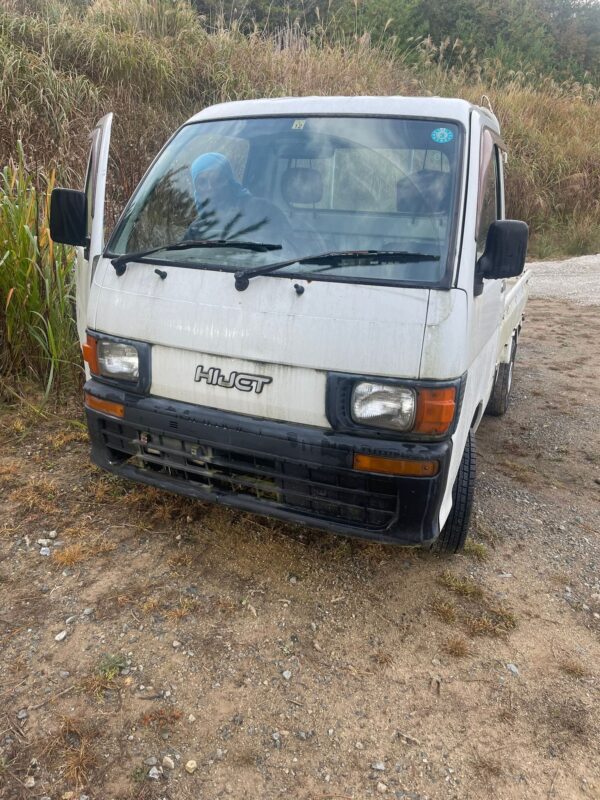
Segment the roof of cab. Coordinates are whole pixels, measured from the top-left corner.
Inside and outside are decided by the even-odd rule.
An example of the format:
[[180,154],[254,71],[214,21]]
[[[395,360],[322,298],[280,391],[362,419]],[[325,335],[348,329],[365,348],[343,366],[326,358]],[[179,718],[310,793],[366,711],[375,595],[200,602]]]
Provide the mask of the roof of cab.
[[234,118],[315,114],[320,115],[393,116],[423,117],[428,118],[454,120],[462,123],[467,127],[471,111],[475,111],[486,116],[494,129],[500,130],[497,119],[488,109],[477,106],[461,99],[433,97],[373,96],[340,96],[334,97],[314,96],[312,97],[290,97],[237,101],[219,104],[208,107],[192,117],[189,122]]

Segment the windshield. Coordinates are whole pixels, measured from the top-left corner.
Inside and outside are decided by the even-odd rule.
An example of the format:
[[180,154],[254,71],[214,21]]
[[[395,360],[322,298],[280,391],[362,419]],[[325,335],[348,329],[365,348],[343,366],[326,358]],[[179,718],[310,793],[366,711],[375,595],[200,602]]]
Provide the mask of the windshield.
[[[164,149],[129,204],[107,248],[111,256],[159,248],[152,258],[167,264],[237,272],[291,260],[272,277],[294,274],[314,279],[430,285],[440,282],[446,272],[454,225],[461,137],[458,124],[442,121],[400,118],[310,117],[250,118],[192,123],[184,126]],[[337,254],[325,270],[322,262],[298,264],[296,260],[326,253]],[[403,258],[356,258],[356,251],[401,253]],[[278,245],[277,250],[236,248],[235,241]],[[227,240],[228,247],[201,247],[205,240]],[[167,250],[173,243],[198,241],[199,246]],[[354,258],[342,259],[338,254],[351,251]]]

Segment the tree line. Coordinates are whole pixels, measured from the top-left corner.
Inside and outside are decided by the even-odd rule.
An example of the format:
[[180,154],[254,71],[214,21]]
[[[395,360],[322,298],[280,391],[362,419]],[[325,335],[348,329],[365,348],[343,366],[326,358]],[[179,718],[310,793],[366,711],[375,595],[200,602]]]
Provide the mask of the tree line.
[[596,0],[455,0],[451,3],[437,0],[289,0],[284,3],[268,0],[194,0],[194,5],[209,21],[224,18],[226,22],[236,21],[247,31],[257,25],[271,30],[292,25],[307,27],[320,25],[331,35],[342,33],[388,40],[403,53],[408,61],[416,61],[426,55],[450,64],[466,58],[494,63],[508,71],[539,71],[561,80],[571,78],[585,82],[600,83],[600,3]]

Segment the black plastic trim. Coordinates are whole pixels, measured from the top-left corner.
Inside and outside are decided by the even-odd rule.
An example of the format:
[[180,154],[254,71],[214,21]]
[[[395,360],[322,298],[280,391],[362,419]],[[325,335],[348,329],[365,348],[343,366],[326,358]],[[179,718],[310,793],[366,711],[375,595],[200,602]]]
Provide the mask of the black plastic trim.
[[[85,391],[99,398],[121,403],[126,407],[123,420],[85,408],[92,445],[92,460],[99,466],[117,475],[189,496],[345,535],[382,542],[416,546],[432,543],[439,534],[439,513],[446,486],[452,447],[451,440],[430,443],[389,441],[347,435],[325,429],[252,417],[153,396],[142,397],[92,380],[86,382]],[[188,442],[275,458],[280,462],[353,473],[359,476],[384,477],[396,486],[397,514],[387,528],[374,530],[349,522],[323,518],[304,510],[234,492],[207,489],[191,481],[154,471],[137,468],[129,459],[133,453],[114,453],[106,443],[103,428],[109,421],[142,431],[178,437]],[[361,473],[352,469],[354,453],[401,458],[438,460],[441,468],[436,476],[429,478],[378,476],[374,473]]]
[[[344,433],[396,441],[420,441],[435,442],[450,438],[454,433],[460,414],[466,383],[467,373],[455,380],[441,381],[406,379],[394,379],[369,375],[344,374],[346,373],[328,373],[326,387],[326,416],[333,429]],[[394,431],[390,429],[376,428],[356,422],[351,415],[351,398],[354,385],[362,382],[379,383],[392,386],[404,386],[416,390],[427,388],[438,389],[449,387],[456,387],[457,391],[456,409],[453,423],[446,433],[436,436],[408,432]]]

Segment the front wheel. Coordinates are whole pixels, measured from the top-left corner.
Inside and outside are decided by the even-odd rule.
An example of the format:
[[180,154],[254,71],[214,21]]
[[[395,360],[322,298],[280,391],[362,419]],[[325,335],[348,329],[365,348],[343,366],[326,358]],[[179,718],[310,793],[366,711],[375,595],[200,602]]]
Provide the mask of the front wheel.
[[468,534],[470,518],[472,510],[475,486],[475,450],[473,433],[469,432],[460,465],[453,488],[453,503],[452,508],[438,539],[433,546],[434,550],[450,553],[456,553],[462,550]]
[[516,339],[514,335],[511,344],[511,349],[510,360],[508,364],[500,363],[492,391],[485,413],[492,416],[501,416],[505,414],[509,405],[512,386],[513,371],[516,354],[517,344]]

